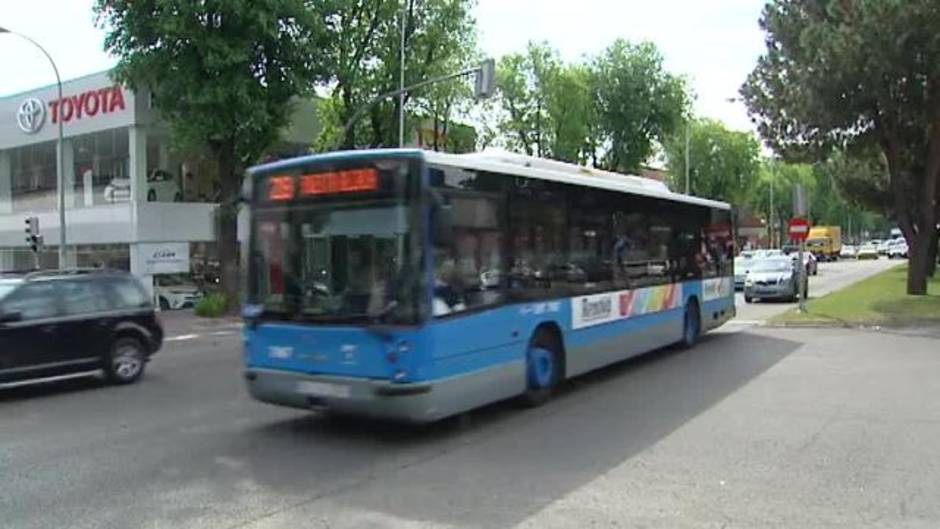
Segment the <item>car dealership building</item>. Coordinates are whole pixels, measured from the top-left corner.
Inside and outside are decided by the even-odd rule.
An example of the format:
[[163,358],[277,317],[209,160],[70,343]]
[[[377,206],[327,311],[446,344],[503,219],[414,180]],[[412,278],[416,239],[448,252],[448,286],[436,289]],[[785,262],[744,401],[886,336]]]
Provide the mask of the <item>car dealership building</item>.
[[[187,273],[214,260],[215,218],[218,196],[218,172],[208,152],[181,152],[175,149],[168,127],[154,114],[150,92],[136,93],[114,83],[105,71],[63,83],[63,99],[58,101],[56,85],[0,98],[0,271],[32,269],[35,257],[27,246],[24,229],[27,217],[38,217],[45,246],[40,256],[43,267],[59,267],[57,249],[60,229],[57,212],[56,143],[59,120],[64,126],[63,159],[66,211],[66,227],[69,261],[62,266],[104,266],[127,269],[151,285],[154,273]],[[313,105],[304,101],[296,106],[292,124],[272,152],[280,155],[302,152],[312,143],[317,129]]]

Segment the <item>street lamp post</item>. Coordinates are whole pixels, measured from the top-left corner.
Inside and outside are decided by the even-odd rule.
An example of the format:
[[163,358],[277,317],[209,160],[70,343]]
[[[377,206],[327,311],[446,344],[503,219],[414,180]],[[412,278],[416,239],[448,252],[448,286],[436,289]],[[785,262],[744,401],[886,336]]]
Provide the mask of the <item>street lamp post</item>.
[[770,235],[770,247],[774,248],[776,247],[774,243],[777,227],[775,223],[774,214],[774,185],[773,178],[771,175],[770,179],[769,196],[769,218],[771,230]]
[[690,135],[691,119],[686,123],[685,136],[685,194],[690,195]]
[[[56,150],[57,156],[56,173],[58,193],[59,239],[58,255],[59,259],[59,268],[64,268],[67,256],[66,247],[67,242],[65,212],[65,189],[63,160],[64,156],[63,147],[63,121],[60,116],[57,120],[57,141]],[[63,101],[63,89],[60,75],[56,64],[49,53],[37,42],[28,36],[0,27],[0,34],[6,33],[20,37],[35,46],[45,55],[53,69],[56,78],[58,101]]]
[[405,71],[405,43],[406,29],[407,1],[402,6],[401,16],[400,33],[400,46],[399,53],[400,57],[399,82],[399,147],[404,147],[404,126],[405,112],[404,108],[405,100],[405,87],[404,83]]

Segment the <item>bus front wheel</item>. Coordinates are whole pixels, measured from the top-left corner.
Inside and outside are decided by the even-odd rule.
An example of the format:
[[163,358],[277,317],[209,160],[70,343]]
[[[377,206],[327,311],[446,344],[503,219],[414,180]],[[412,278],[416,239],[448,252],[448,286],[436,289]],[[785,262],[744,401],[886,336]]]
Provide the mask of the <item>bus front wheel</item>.
[[521,399],[523,404],[530,407],[542,405],[549,400],[563,376],[563,364],[561,352],[561,347],[555,334],[546,329],[538,329],[531,339],[526,354],[526,374],[527,388]]

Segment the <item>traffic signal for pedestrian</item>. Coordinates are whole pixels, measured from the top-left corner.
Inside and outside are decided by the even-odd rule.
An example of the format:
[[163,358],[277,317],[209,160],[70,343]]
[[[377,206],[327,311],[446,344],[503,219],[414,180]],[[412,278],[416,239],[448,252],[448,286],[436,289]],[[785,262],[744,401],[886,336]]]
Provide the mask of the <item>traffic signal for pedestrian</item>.
[[25,239],[27,244],[34,253],[38,253],[41,249],[43,241],[42,235],[40,234],[39,217],[29,217],[25,220],[26,228],[25,227],[26,237]]

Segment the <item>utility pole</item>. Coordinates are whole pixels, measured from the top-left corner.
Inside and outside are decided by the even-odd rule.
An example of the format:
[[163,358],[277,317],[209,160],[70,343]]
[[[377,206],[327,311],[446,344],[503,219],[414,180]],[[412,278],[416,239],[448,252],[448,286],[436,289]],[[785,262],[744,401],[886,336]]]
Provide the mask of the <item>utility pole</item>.
[[400,29],[400,55],[399,90],[399,147],[404,147],[404,126],[405,112],[404,108],[405,98],[405,87],[404,83],[405,71],[405,46],[406,20],[408,0],[405,0],[402,5]]
[[769,199],[770,206],[769,219],[769,224],[771,229],[770,234],[770,245],[772,249],[776,247],[774,243],[775,237],[776,228],[774,216],[774,188],[773,181],[771,178],[770,182]]
[[690,195],[690,135],[691,119],[686,123],[685,138],[685,194]]

